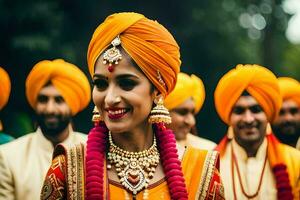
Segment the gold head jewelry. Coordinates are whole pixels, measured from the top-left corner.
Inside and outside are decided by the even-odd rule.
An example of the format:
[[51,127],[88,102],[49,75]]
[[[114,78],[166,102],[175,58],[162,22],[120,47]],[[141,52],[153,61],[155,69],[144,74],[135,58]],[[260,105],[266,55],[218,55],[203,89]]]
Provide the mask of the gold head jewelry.
[[[107,157],[110,164],[106,167],[111,170],[111,165],[114,165],[121,184],[125,187],[127,191],[131,192],[135,196],[139,192],[144,189],[146,191],[150,181],[153,177],[155,171],[160,159],[159,154],[157,147],[155,135],[154,137],[152,146],[148,149],[143,151],[137,152],[130,152],[120,148],[113,143],[111,132],[109,132],[109,146],[110,144],[108,155]],[[148,193],[147,191],[145,195],[147,197]]]
[[157,105],[151,110],[148,120],[148,122],[153,124],[154,123],[158,123],[162,122],[166,124],[170,124],[171,123],[171,119],[170,114],[167,108],[163,105],[164,103],[163,97],[161,94],[154,99],[154,103]]
[[122,58],[122,55],[120,51],[117,47],[118,46],[122,43],[121,42],[119,35],[111,42],[111,45],[114,46],[110,48],[105,51],[103,57],[103,64],[108,64],[108,69],[111,73],[112,72],[114,68],[113,65],[117,65]]
[[166,85],[163,79],[159,70],[157,70],[157,78],[159,82],[162,86],[166,87]]
[[93,110],[92,114],[93,112],[92,121],[95,123],[99,123],[99,122],[104,120],[102,118],[99,111],[95,105]]

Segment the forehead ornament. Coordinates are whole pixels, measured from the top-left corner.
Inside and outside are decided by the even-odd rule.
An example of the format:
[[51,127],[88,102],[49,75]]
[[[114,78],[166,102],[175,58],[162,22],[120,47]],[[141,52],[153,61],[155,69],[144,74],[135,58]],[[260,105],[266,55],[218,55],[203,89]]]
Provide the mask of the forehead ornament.
[[120,51],[117,47],[117,46],[121,45],[121,41],[119,35],[114,39],[112,40],[111,45],[114,46],[110,48],[105,51],[103,57],[103,64],[108,64],[108,68],[109,72],[112,72],[114,69],[114,65],[117,65],[122,58],[122,55]]

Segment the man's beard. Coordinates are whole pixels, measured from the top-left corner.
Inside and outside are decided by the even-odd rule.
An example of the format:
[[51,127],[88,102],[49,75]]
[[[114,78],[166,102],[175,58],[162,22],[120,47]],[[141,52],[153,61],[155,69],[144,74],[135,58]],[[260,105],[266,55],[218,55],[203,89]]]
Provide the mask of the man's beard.
[[[277,138],[282,142],[286,144],[291,144],[297,142],[297,141],[300,136],[300,128],[299,124],[295,123],[284,123],[286,124],[272,125],[272,129]],[[294,127],[294,131],[291,131],[287,133],[284,130],[284,129],[286,126],[290,126]]]
[[[69,115],[64,115],[46,114],[37,114],[36,116],[38,125],[41,129],[42,133],[46,136],[52,137],[56,137],[60,135],[61,134],[63,130],[65,130],[71,121],[71,116]],[[57,119],[56,120],[52,122],[47,121],[48,118],[51,118],[49,117]]]

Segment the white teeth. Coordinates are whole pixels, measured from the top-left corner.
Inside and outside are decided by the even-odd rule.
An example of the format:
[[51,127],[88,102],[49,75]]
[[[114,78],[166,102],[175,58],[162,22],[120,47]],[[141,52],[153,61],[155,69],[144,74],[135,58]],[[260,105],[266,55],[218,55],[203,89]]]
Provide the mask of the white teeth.
[[114,115],[118,114],[122,114],[126,112],[126,109],[121,109],[119,110],[113,110],[115,111],[109,110],[108,113]]

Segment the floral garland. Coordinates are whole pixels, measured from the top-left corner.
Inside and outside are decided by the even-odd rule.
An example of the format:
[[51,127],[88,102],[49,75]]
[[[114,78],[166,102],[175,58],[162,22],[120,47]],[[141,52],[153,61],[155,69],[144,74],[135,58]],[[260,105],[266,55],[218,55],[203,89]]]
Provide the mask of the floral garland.
[[[89,200],[103,200],[107,198],[109,199],[108,196],[109,192],[107,192],[104,170],[105,165],[106,155],[108,143],[108,130],[104,123],[102,122],[96,125],[90,132],[88,136],[86,158],[86,172],[85,187],[86,193],[85,197]],[[183,174],[182,172],[181,163],[178,158],[178,154],[176,146],[176,142],[175,137],[172,130],[166,128],[163,123],[154,123],[153,126],[155,134],[156,134],[161,161],[165,175],[171,197],[172,200],[188,200],[188,195]]]

